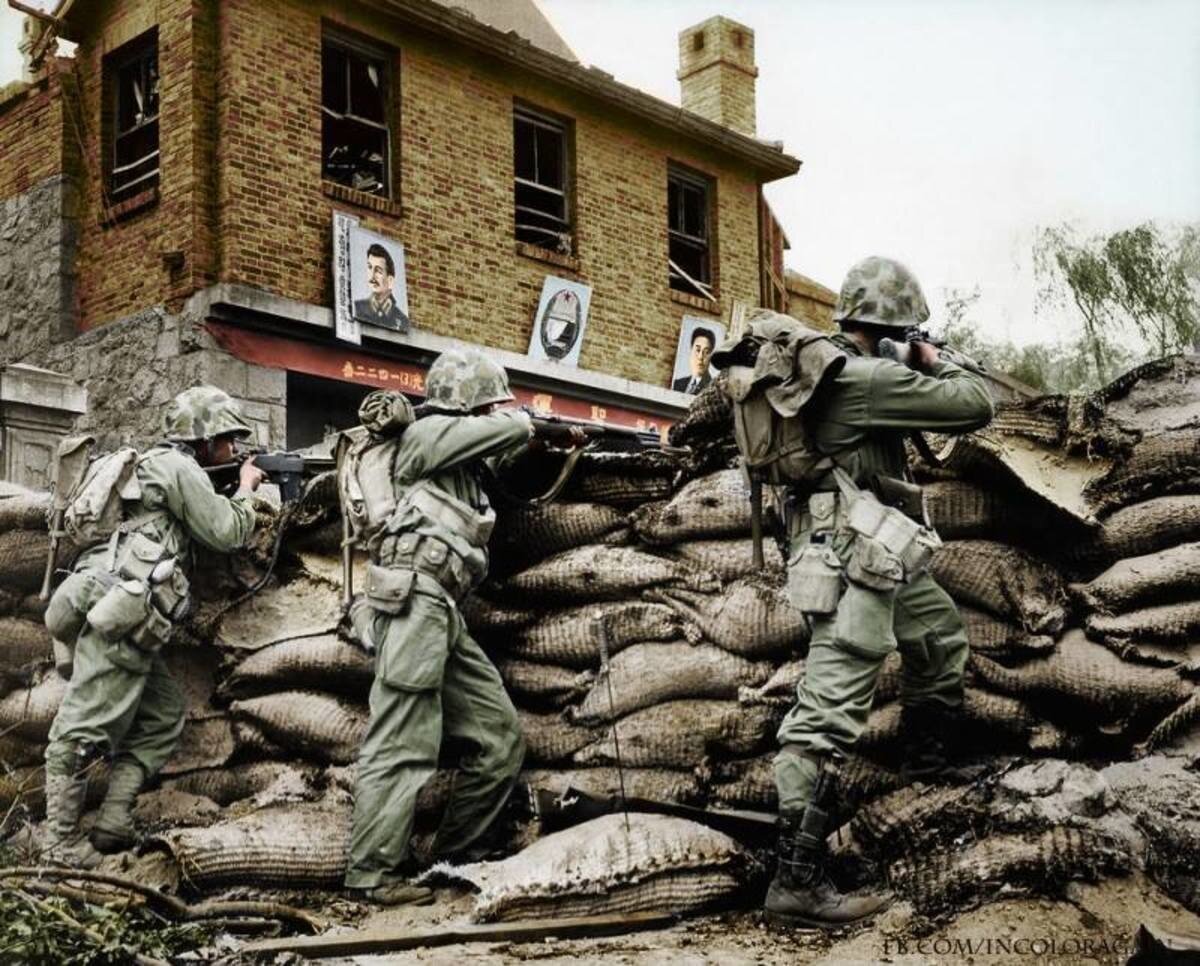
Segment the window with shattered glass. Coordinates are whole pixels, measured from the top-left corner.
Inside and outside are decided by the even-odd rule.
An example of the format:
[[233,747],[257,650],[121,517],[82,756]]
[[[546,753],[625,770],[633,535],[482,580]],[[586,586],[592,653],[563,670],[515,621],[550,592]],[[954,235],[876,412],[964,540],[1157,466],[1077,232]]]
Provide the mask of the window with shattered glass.
[[389,109],[389,65],[387,56],[381,51],[371,51],[347,41],[326,38],[323,47],[322,66],[322,170],[324,178],[356,190],[384,197],[391,196]]
[[668,172],[668,235],[669,241],[668,262],[670,287],[675,290],[713,300],[710,249],[710,224],[711,182],[703,176],[672,165]]
[[564,254],[573,254],[573,244],[569,192],[569,123],[518,104],[514,109],[514,155],[515,235],[518,240]]
[[156,36],[135,42],[128,51],[121,52],[112,62],[111,70],[113,101],[111,118],[112,144],[111,166],[109,176],[109,193],[112,201],[121,201],[158,184],[160,159],[159,142],[159,83]]

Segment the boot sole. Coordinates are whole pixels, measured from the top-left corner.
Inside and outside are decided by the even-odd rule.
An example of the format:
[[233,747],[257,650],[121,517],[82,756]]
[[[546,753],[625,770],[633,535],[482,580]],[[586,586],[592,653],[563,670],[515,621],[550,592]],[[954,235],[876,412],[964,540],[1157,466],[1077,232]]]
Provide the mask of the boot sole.
[[792,915],[764,910],[764,915],[768,922],[777,925],[823,930],[832,930],[865,922],[885,911],[889,906],[885,906],[856,918],[837,921],[818,920],[798,915]]

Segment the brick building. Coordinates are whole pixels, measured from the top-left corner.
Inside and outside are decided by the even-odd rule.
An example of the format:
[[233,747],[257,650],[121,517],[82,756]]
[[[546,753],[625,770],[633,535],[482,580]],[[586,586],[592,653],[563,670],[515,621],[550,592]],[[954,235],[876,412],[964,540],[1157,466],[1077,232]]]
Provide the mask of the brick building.
[[[379,384],[421,395],[423,371],[437,351],[465,342],[485,345],[510,371],[521,395],[566,413],[630,424],[670,421],[682,412],[688,397],[668,389],[683,317],[727,322],[737,304],[777,303],[782,254],[761,185],[796,172],[800,162],[755,136],[753,31],[719,16],[681,32],[678,51],[683,110],[582,66],[529,0],[444,6],[424,0],[61,0],[53,18],[39,21],[22,46],[35,69],[0,95],[0,361],[32,363],[68,373],[88,387],[92,428],[137,439],[153,435],[158,406],[185,384],[210,380],[243,399],[265,442],[309,445],[331,424],[347,423],[361,394]],[[409,331],[363,323],[361,346],[334,338],[334,213],[403,246]],[[591,301],[576,368],[526,354],[546,276],[590,285]],[[50,55],[54,34],[78,43],[72,59]]]

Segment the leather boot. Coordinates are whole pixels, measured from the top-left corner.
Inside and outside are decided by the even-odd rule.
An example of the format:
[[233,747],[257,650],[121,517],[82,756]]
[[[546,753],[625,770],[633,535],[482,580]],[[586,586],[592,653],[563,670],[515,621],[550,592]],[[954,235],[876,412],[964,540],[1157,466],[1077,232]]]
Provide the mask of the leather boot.
[[43,857],[48,861],[76,868],[91,869],[99,865],[103,859],[79,829],[79,821],[84,809],[86,790],[86,779],[80,768],[81,760],[75,749],[69,749],[66,753],[54,758],[47,757],[45,786],[46,802],[46,815]]
[[135,761],[120,758],[112,767],[109,778],[107,792],[90,835],[91,844],[101,853],[110,854],[126,850],[135,845],[137,840],[132,811],[137,796],[145,782],[145,770]]
[[401,880],[382,884],[369,888],[349,888],[345,891],[349,897],[359,901],[365,901],[384,906],[396,906],[408,904],[423,905],[431,904],[434,898],[433,891],[427,887],[415,885]]
[[963,726],[961,710],[939,705],[906,706],[902,708],[900,725],[903,758],[900,770],[900,779],[906,784],[914,782],[937,783],[958,783],[966,779],[952,764],[956,741],[960,737]]
[[831,880],[827,872],[824,840],[826,816],[820,807],[811,801],[803,812],[782,812],[779,817],[778,867],[765,901],[765,913],[768,920],[779,924],[830,929],[861,921],[887,908],[891,901],[891,896],[866,893],[843,894]]

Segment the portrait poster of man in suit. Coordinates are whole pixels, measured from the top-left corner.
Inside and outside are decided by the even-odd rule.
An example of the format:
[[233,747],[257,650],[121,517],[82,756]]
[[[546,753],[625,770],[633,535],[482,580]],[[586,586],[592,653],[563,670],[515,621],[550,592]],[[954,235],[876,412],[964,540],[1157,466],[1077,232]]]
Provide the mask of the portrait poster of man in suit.
[[589,309],[591,292],[590,286],[548,275],[545,280],[534,323],[528,354],[532,358],[577,366]]
[[393,240],[355,226],[351,233],[351,285],[354,319],[362,323],[374,325],[404,333],[409,330],[410,322],[403,246]]
[[695,395],[708,386],[714,377],[710,364],[712,353],[725,337],[725,328],[723,324],[711,320],[685,316],[682,323],[671,386],[674,390]]

